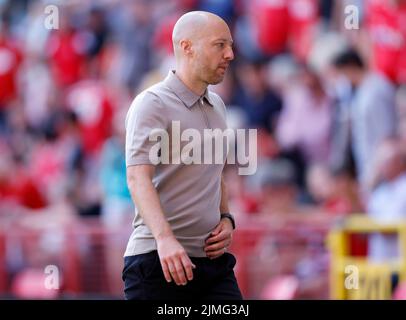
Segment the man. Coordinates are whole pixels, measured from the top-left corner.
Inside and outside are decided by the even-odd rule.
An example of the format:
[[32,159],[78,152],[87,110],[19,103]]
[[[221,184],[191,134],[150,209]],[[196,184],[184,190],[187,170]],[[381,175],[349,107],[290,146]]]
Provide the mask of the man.
[[350,113],[351,120],[352,146],[358,179],[363,194],[368,192],[368,187],[372,172],[372,159],[374,158],[376,147],[386,138],[393,136],[396,132],[397,123],[395,105],[395,89],[391,82],[380,74],[368,71],[362,59],[356,51],[349,49],[336,57],[333,63],[339,73],[345,76],[350,82],[354,92],[350,102],[351,108]]
[[[170,163],[153,164],[150,154],[157,142],[151,140],[151,132],[168,132],[170,142],[175,134],[173,124],[177,122],[182,132],[190,128],[197,129],[202,137],[205,128],[226,130],[225,107],[221,98],[207,89],[208,85],[220,83],[230,62],[234,58],[230,30],[221,17],[205,12],[189,12],[181,17],[174,26],[172,37],[176,62],[176,71],[170,71],[166,79],[144,91],[136,97],[127,115],[126,124],[126,154],[128,186],[137,208],[133,231],[125,253],[125,264],[123,272],[125,299],[242,299],[233,270],[236,262],[234,256],[226,251],[231,241],[234,224],[233,218],[228,212],[227,195],[222,175],[225,159],[219,164],[186,164],[179,161],[176,151],[185,146],[186,141],[180,141],[180,146],[171,143]],[[162,146],[159,153],[163,160],[166,156]]]
[[[381,142],[377,149],[374,161],[374,172],[373,176],[374,180],[373,189],[368,198],[367,205],[367,211],[369,216],[378,223],[385,224],[393,224],[404,223],[406,220],[406,154],[404,145],[400,139],[396,138],[390,138]],[[377,233],[370,236],[368,252],[370,260],[376,262],[383,262],[397,258],[401,255],[398,237],[394,234],[389,234]]]

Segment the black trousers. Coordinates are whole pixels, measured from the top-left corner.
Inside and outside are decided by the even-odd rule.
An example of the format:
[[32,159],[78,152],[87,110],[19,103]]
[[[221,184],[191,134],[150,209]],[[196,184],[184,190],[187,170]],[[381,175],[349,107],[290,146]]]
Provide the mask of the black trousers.
[[200,258],[191,257],[191,261],[197,266],[193,271],[193,280],[187,282],[186,286],[178,285],[172,280],[169,284],[165,279],[161,266],[157,251],[153,251],[145,254],[130,256],[124,258],[124,267],[122,277],[125,286],[124,291],[126,300],[224,300],[242,300],[242,296],[235,277],[233,269],[236,263],[235,257],[231,253],[226,253],[218,258],[212,260],[206,257]]

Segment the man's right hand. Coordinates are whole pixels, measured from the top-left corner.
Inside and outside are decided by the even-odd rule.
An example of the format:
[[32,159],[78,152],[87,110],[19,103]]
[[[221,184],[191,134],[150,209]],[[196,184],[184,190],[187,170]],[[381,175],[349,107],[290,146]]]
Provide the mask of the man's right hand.
[[165,278],[167,282],[171,282],[173,279],[177,285],[186,285],[187,281],[191,281],[193,278],[193,273],[192,269],[197,268],[191,261],[184,248],[173,235],[157,240],[157,247],[158,253]]

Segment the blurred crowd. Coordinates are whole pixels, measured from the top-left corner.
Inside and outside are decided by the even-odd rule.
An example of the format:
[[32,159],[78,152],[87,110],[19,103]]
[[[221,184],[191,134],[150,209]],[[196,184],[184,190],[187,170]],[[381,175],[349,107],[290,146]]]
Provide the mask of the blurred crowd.
[[[210,11],[223,17],[229,25],[234,38],[236,58],[222,83],[211,88],[222,97],[227,107],[230,128],[258,128],[258,172],[252,176],[238,176],[235,166],[228,165],[225,174],[228,184],[231,206],[236,214],[258,216],[286,215],[290,213],[336,215],[366,212],[375,218],[387,221],[406,220],[406,0],[148,0],[58,1],[2,0],[0,8],[0,220],[17,218],[31,225],[65,224],[89,216],[99,217],[110,228],[131,221],[133,214],[133,205],[127,188],[124,151],[124,118],[133,98],[148,86],[161,80],[174,65],[171,38],[173,24],[184,12],[192,10]],[[58,11],[57,29],[46,29],[47,5],[55,5]]]
[[[238,177],[231,167],[229,175],[231,194],[237,211],[248,213],[266,212],[284,213],[316,206],[329,213],[346,214],[354,212],[378,211],[375,197],[383,196],[382,188],[400,183],[399,194],[394,203],[404,202],[406,189],[399,180],[405,173],[403,142],[406,138],[406,44],[406,1],[323,1],[309,0],[237,1],[225,0],[111,1],[61,1],[56,3],[58,29],[50,30],[45,27],[47,1],[6,1],[1,3],[0,51],[0,147],[2,155],[0,165],[0,190],[2,214],[20,209],[39,209],[62,204],[70,209],[75,216],[99,216],[110,225],[118,224],[133,211],[126,184],[123,146],[124,116],[133,97],[148,86],[162,79],[173,65],[171,31],[175,21],[184,12],[197,9],[211,11],[223,17],[230,25],[235,41],[236,59],[224,82],[212,89],[220,94],[228,107],[229,126],[236,128],[258,128],[258,172],[252,177]],[[394,159],[377,150],[385,143],[391,147]],[[406,213],[405,202],[396,211]],[[356,11],[345,11],[351,4]],[[387,192],[387,197],[394,197],[394,192]],[[350,17],[353,24],[345,25]]]

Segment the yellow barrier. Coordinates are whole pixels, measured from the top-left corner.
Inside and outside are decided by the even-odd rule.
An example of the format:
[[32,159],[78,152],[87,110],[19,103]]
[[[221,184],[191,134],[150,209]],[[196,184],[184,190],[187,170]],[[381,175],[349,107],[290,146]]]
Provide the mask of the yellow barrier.
[[[330,277],[330,293],[332,299],[391,299],[392,293],[392,275],[397,275],[400,282],[406,281],[406,224],[380,224],[373,221],[367,216],[363,214],[358,214],[347,217],[343,220],[329,233],[328,240],[328,244],[331,254]],[[355,257],[350,255],[350,235],[359,234],[370,234],[372,233],[388,233],[397,234],[400,251],[400,257],[395,261],[389,261],[381,263],[373,263],[368,261],[367,257]]]

